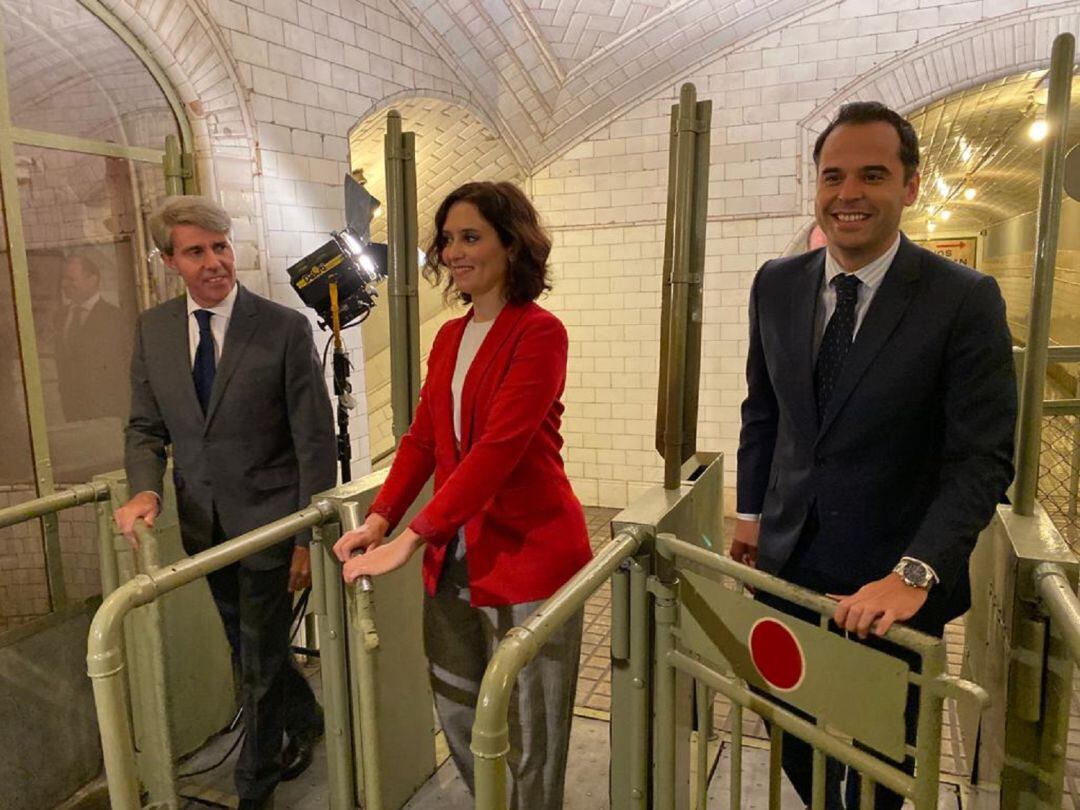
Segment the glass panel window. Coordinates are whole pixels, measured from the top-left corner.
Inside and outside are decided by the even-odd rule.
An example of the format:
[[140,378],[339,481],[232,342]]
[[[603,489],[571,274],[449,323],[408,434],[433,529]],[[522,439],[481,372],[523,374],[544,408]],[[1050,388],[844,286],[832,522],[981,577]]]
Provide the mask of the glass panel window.
[[[29,430],[26,412],[25,390],[16,325],[9,259],[3,223],[0,221],[0,247],[3,251],[0,261],[0,411],[4,414],[0,425],[0,508],[20,504],[36,497]],[[0,633],[49,612],[51,604],[45,573],[40,522],[32,521],[0,530]]]
[[[123,427],[127,417],[130,393],[128,373],[133,332],[140,301],[140,268],[145,266],[144,229],[140,228],[144,208],[156,202],[163,192],[164,180],[161,171],[138,171],[130,160],[18,145],[17,162],[24,169],[19,186],[51,459],[57,488],[88,481],[93,475],[123,467]],[[86,506],[60,513],[60,529],[63,569],[69,599],[100,592],[94,508]]]
[[110,28],[75,0],[0,0],[13,126],[136,146],[162,148],[165,136],[177,132],[176,122],[167,99],[143,63]]

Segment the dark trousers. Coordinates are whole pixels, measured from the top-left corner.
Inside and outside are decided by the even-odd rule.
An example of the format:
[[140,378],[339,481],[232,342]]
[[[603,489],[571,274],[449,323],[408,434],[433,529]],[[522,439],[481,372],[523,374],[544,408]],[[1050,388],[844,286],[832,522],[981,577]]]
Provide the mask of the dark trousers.
[[[842,580],[842,573],[832,574],[821,572],[807,561],[814,559],[812,544],[818,539],[816,521],[810,518],[793,556],[778,574],[783,579],[819,593],[850,594],[859,589]],[[785,773],[803,802],[809,807],[812,797],[812,773],[813,749],[809,744],[791,735],[783,737],[782,764]],[[857,772],[830,758],[826,762],[826,810],[858,810],[861,779]],[[798,619],[817,625],[820,614],[759,590],[755,596],[757,600]],[[914,672],[919,670],[919,655],[871,635],[862,643],[905,661]],[[905,714],[907,743],[912,744],[915,738],[919,696],[917,688],[909,685]],[[875,810],[899,810],[903,803],[903,797],[879,785],[875,789]],[[939,637],[943,634],[944,623],[922,611],[907,625]],[[903,763],[898,763],[855,742],[856,746],[868,751],[909,773],[914,773],[914,759],[908,756]],[[808,719],[815,719],[785,703],[786,708]],[[841,788],[846,773],[846,783]]]
[[288,590],[289,568],[285,566],[263,571],[251,570],[237,563],[208,575],[207,579],[231,647],[235,672],[239,674],[244,710],[245,739],[237,761],[235,779],[239,798],[259,799],[269,794],[280,779],[283,735],[286,731],[292,736],[321,732],[321,720],[313,692],[289,652],[289,635],[293,596]]

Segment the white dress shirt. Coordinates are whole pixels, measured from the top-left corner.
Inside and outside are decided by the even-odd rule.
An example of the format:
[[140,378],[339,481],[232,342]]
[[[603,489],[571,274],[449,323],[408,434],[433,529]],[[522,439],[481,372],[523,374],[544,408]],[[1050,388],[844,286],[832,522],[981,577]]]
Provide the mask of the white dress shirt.
[[199,324],[193,313],[198,310],[206,309],[214,314],[209,321],[214,342],[215,356],[215,364],[219,363],[228,326],[236,298],[238,285],[234,283],[233,287],[224,299],[216,307],[207,308],[199,306],[188,293],[187,300],[189,347],[189,356],[190,362],[193,368],[199,340]]
[[[888,269],[895,257],[900,245],[900,237],[898,233],[895,241],[883,255],[855,271],[854,275],[860,280],[856,305],[856,321],[853,334],[853,340],[857,334],[872,300],[880,286]],[[831,283],[834,278],[845,272],[826,247],[825,267],[815,321],[815,359],[827,324],[836,308],[836,288]]]

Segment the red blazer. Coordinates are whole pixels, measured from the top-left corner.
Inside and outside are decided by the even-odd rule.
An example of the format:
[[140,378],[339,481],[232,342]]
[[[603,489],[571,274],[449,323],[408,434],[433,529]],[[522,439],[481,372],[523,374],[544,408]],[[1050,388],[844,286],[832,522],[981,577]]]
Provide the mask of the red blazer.
[[560,454],[561,395],[565,384],[568,339],[564,326],[555,316],[533,303],[504,306],[483,342],[466,376],[462,391],[460,453],[454,437],[451,382],[461,338],[472,311],[443,325],[435,339],[428,359],[428,372],[413,423],[402,439],[388,477],[369,511],[384,515],[394,527],[434,470],[434,496],[409,526],[426,540],[422,578],[429,595],[435,591],[449,541],[463,525],[472,604],[479,606],[507,605],[548,598],[592,557],[583,511],[567,480]]

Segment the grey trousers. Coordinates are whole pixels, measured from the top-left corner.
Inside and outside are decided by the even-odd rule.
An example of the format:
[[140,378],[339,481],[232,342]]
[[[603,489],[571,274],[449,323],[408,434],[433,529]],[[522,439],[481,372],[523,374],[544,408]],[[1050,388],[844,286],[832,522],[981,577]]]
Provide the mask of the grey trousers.
[[[558,810],[562,808],[566,765],[582,635],[583,611],[560,628],[535,659],[521,671],[511,700],[509,717],[510,751],[508,758],[511,784],[510,806],[512,810]],[[452,756],[471,794],[475,794],[474,770],[470,742],[480,684],[487,664],[505,633],[525,620],[542,602],[523,603],[502,607],[471,607],[466,588],[460,588],[452,576],[444,576],[434,598],[425,594],[423,614],[424,640],[436,710]]]

